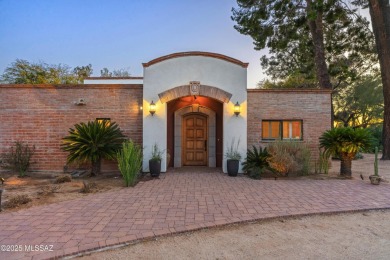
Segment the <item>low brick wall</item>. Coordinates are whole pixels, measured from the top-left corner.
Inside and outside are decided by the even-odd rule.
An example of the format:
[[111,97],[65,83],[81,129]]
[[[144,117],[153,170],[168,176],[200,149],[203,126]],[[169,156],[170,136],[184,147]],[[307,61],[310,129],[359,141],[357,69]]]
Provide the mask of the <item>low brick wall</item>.
[[[36,152],[33,159],[36,163],[32,165],[32,170],[56,172],[62,172],[66,161],[66,153],[60,150],[61,139],[67,134],[70,127],[77,123],[89,121],[98,118],[110,118],[112,122],[117,122],[124,134],[142,145],[142,112],[139,108],[142,104],[142,85],[85,85],[0,85],[0,154],[7,150],[15,141],[22,141],[36,146]],[[117,170],[117,164],[104,162],[103,171]],[[81,98],[85,100],[86,105],[78,105],[74,104]]]
[[331,91],[326,90],[282,89],[275,89],[271,90],[261,89],[252,89],[248,91],[248,133],[247,138],[249,149],[252,145],[266,147],[271,141],[262,140],[262,120],[302,120],[303,124],[303,140],[309,147],[312,153],[312,159],[318,158],[318,147],[320,135],[325,131],[331,128]]

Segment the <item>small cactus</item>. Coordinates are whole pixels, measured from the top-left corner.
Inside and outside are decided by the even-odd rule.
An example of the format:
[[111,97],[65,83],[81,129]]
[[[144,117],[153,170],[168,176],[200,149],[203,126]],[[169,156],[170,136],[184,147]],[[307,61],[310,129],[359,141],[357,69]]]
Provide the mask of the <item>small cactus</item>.
[[375,176],[379,176],[378,173],[378,147],[375,147],[375,154],[374,169],[374,174]]

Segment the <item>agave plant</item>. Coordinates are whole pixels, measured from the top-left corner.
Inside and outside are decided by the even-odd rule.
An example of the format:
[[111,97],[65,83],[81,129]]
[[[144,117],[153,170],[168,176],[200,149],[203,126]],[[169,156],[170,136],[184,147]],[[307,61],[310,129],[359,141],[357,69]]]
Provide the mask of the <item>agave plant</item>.
[[360,149],[365,150],[370,149],[373,142],[373,139],[370,132],[366,129],[358,128],[354,129],[349,127],[345,127],[341,128],[334,128],[323,133],[320,139],[320,147],[324,148],[324,152],[328,159],[331,155],[335,155],[339,157],[341,161],[340,168],[340,175],[350,177],[352,174],[352,161],[353,159]]
[[264,170],[265,169],[270,169],[268,161],[268,159],[270,155],[265,147],[263,150],[260,146],[258,150],[254,145],[252,150],[248,149],[247,152],[247,156],[245,160],[242,164],[243,166],[243,170],[248,173],[248,175],[252,178],[259,179],[261,178],[261,174]]
[[67,157],[67,162],[71,163],[75,161],[84,162],[91,162],[91,175],[99,175],[101,168],[101,162],[102,158],[109,159],[115,159],[117,153],[121,148],[122,143],[125,141],[125,137],[116,123],[111,123],[108,121],[91,121],[86,123],[81,123],[74,125],[74,128],[70,128],[69,135],[63,138],[62,141],[61,148],[69,153]]

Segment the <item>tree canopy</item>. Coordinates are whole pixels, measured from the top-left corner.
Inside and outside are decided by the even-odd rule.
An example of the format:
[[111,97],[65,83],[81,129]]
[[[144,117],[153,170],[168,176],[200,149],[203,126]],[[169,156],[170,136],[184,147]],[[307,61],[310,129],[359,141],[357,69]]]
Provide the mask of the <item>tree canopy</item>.
[[[287,87],[296,82],[301,86],[313,87],[312,80],[318,81],[318,86],[322,88],[334,89],[333,96],[339,104],[337,110],[344,104],[344,111],[336,111],[338,119],[344,122],[351,121],[356,123],[356,118],[352,119],[356,114],[356,105],[361,113],[367,115],[366,111],[375,112],[376,117],[380,111],[380,106],[374,105],[369,99],[376,98],[376,104],[384,104],[383,123],[383,159],[390,159],[390,25],[389,0],[352,0],[348,1],[338,0],[237,0],[239,8],[233,8],[232,19],[237,22],[236,28],[241,34],[252,36],[256,50],[268,48],[270,55],[262,57],[261,62],[263,67],[274,82],[269,81],[263,82],[262,87]],[[371,92],[378,93],[375,82],[371,79],[379,70],[381,75],[384,101],[381,103],[379,96],[373,97]],[[354,9],[358,5],[365,7],[369,7],[373,31],[369,30],[369,22]],[[372,106],[367,111],[363,109],[365,102]],[[355,99],[357,94],[362,95],[359,99]],[[366,122],[361,122],[364,127]]]
[[384,103],[383,92],[383,86],[379,75],[375,76],[370,75],[364,77],[339,91],[337,95],[334,96],[333,101],[335,108],[335,121],[344,126],[361,127],[365,128],[371,125],[382,124],[383,120]]
[[[320,76],[316,67],[317,59],[316,54],[318,47],[310,30],[310,22],[314,19],[322,19],[318,22],[321,26],[324,58],[327,65],[325,69],[333,88],[337,88],[340,84],[349,84],[361,75],[371,70],[377,62],[373,34],[369,29],[369,22],[340,1],[289,1],[281,0],[272,1],[264,0],[238,0],[239,8],[233,10],[232,19],[237,22],[236,28],[240,33],[251,36],[254,40],[255,49],[269,48],[269,55],[264,55],[261,59],[261,64],[267,74],[274,80],[280,80],[295,77],[318,81]],[[308,7],[309,2],[312,4],[312,12]],[[320,82],[318,86],[323,87]],[[312,84],[306,85],[312,87]]]
[[125,69],[122,69],[110,71],[109,69],[105,67],[100,71],[101,77],[127,77],[131,76],[130,72]]
[[84,78],[90,76],[92,73],[92,66],[91,64],[84,66],[78,66],[73,69],[67,65],[62,64],[56,65],[50,65],[46,63],[42,62],[36,63],[21,59],[18,59],[8,67],[7,67],[2,75],[1,74],[0,80],[2,83],[15,84],[73,84],[82,83]]

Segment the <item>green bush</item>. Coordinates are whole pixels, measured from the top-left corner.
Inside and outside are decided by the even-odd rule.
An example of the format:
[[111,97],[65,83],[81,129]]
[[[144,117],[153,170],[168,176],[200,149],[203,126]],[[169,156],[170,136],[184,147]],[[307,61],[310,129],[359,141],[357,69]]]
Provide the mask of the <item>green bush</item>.
[[320,148],[319,151],[319,156],[315,163],[315,173],[318,174],[323,174],[321,173],[327,174],[329,173],[330,163],[329,157],[325,155],[324,150],[323,152]]
[[87,123],[80,123],[75,125],[74,128],[70,128],[69,135],[63,138],[62,141],[61,147],[64,151],[69,152],[66,162],[71,163],[76,161],[81,162],[91,162],[92,166],[91,175],[99,175],[101,168],[101,161],[103,158],[108,159],[115,159],[116,154],[125,140],[125,138],[119,127],[116,123],[111,123],[108,121],[91,121]]
[[373,139],[371,133],[367,129],[359,128],[341,127],[343,128],[334,128],[323,133],[320,139],[320,147],[324,149],[325,155],[329,158],[334,155],[338,156],[341,160],[340,167],[340,175],[350,177],[352,173],[352,161],[356,155],[360,150],[365,151],[372,148]]
[[368,130],[371,134],[373,138],[373,143],[370,150],[369,148],[367,151],[367,152],[374,153],[375,151],[375,147],[378,147],[378,150],[381,151],[383,150],[383,134],[382,136],[383,130],[383,124],[380,124],[376,125],[371,125],[367,127]]
[[238,141],[236,145],[235,144],[235,138],[233,138],[231,144],[229,145],[227,145],[227,150],[225,156],[227,159],[236,160],[241,160],[241,153],[240,155],[239,150],[240,138]]
[[150,160],[155,161],[160,161],[162,160],[162,156],[164,153],[164,151],[160,150],[157,143],[155,143],[152,148],[152,156]]
[[142,148],[131,140],[123,143],[122,148],[117,154],[118,165],[121,172],[123,176],[125,183],[127,187],[136,185],[137,180],[138,176],[142,168],[142,159],[143,161],[142,152]]
[[32,163],[30,158],[34,155],[35,151],[35,146],[30,147],[28,144],[24,144],[23,142],[17,141],[14,146],[11,147],[10,150],[2,155],[2,159],[3,163],[2,167],[13,171],[18,172],[19,176],[21,177],[25,176],[25,175],[29,168]]
[[310,163],[311,155],[310,151],[307,146],[303,143],[294,141],[276,141],[268,146],[268,151],[270,154],[268,161],[271,168],[281,175],[286,176],[291,173],[295,173],[299,175],[308,175],[310,172]]
[[247,156],[245,160],[242,164],[243,166],[243,170],[247,173],[250,178],[256,179],[260,179],[262,174],[265,169],[270,169],[268,161],[270,155],[265,147],[263,150],[260,146],[258,150],[254,145],[251,151],[249,148],[247,151]]

